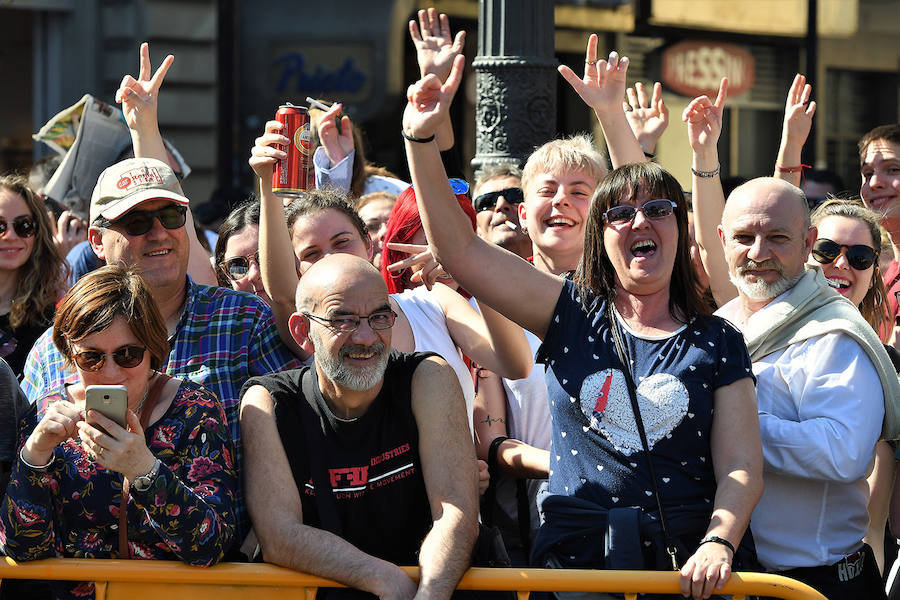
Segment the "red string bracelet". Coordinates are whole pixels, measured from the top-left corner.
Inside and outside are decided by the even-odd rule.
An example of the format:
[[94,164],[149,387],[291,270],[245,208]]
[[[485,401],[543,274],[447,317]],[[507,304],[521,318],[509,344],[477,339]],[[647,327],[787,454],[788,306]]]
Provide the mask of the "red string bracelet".
[[784,167],[786,166],[780,165],[776,160],[775,167],[776,171],[780,173],[801,173],[801,184],[805,179],[803,171],[804,168],[812,168],[812,165],[802,164],[802,163],[798,166]]

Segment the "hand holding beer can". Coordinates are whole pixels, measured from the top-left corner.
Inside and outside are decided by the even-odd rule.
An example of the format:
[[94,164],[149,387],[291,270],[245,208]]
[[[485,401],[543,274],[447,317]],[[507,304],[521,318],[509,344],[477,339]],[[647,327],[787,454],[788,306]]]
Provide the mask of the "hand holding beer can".
[[281,133],[291,141],[285,149],[287,156],[283,159],[277,162],[274,169],[272,189],[274,194],[281,197],[297,197],[312,187],[309,173],[311,146],[310,120],[307,108],[286,103],[280,106],[274,118],[285,126]]

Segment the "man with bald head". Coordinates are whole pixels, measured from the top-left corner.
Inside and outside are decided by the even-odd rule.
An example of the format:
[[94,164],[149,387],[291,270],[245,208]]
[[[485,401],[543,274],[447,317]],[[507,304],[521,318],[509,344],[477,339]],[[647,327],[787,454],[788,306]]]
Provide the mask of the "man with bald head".
[[798,188],[780,179],[758,178],[735,189],[725,206],[719,231],[731,278],[740,295],[715,313],[732,321],[743,333],[753,360],[764,458],[765,491],[752,516],[751,525],[760,561],[768,569],[808,583],[830,598],[885,598],[884,590],[871,548],[862,541],[868,525],[866,473],[880,433],[896,431],[895,414],[886,419],[884,399],[898,393],[897,378],[875,333],[862,318],[857,308],[829,287],[819,267],[806,267],[807,258],[818,233],[811,225],[806,199]]
[[[437,354],[391,352],[391,331],[396,315],[389,305],[387,288],[378,271],[362,258],[340,253],[320,259],[304,275],[298,287],[295,312],[289,320],[290,333],[299,344],[308,337],[315,349],[315,365],[249,380],[244,388],[240,417],[245,449],[244,485],[250,515],[266,561],[338,581],[358,590],[319,591],[331,598],[361,597],[360,589],[384,598],[449,598],[467,568],[477,531],[477,471],[464,400],[455,372]],[[418,585],[397,566],[420,565]]]

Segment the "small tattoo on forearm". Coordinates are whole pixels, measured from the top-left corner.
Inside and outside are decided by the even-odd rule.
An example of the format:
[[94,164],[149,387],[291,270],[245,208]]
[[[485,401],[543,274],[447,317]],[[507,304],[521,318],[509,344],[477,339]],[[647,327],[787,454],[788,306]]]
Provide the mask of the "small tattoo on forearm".
[[504,423],[505,425],[505,419],[501,418],[493,418],[492,419],[490,415],[487,415],[485,419],[481,421],[489,426],[493,424],[494,423]]

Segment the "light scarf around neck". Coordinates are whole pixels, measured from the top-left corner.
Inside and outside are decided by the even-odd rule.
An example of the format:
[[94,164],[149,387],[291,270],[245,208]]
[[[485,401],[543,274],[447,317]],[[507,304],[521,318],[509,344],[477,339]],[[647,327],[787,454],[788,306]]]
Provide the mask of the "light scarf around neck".
[[752,360],[757,360],[776,351],[811,338],[834,332],[842,333],[852,338],[860,345],[875,367],[883,388],[885,414],[882,429],[882,438],[888,440],[900,438],[900,381],[886,352],[874,329],[865,321],[857,307],[829,286],[820,268],[812,265],[789,291],[750,317],[744,331],[745,340]]

